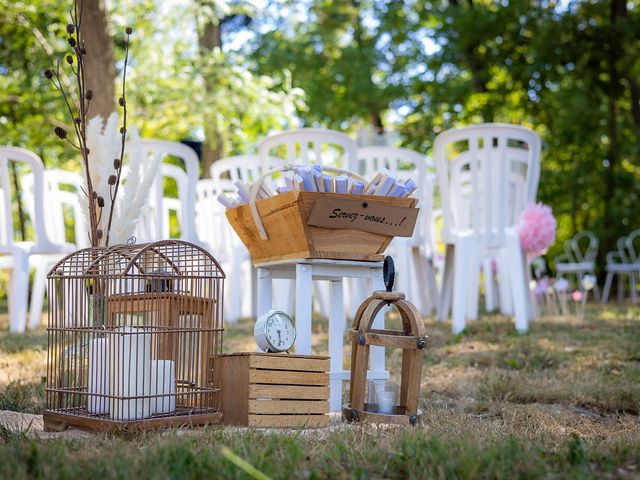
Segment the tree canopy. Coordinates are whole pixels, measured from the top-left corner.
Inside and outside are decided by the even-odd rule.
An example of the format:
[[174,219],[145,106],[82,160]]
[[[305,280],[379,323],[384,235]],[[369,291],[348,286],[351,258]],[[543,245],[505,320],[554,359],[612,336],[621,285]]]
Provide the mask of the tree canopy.
[[[378,131],[397,131],[400,144],[429,154],[435,135],[448,128],[489,121],[518,123],[535,129],[543,138],[542,172],[538,198],[553,207],[559,226],[559,240],[550,253],[558,253],[564,239],[585,228],[601,237],[603,251],[613,247],[616,238],[640,226],[639,190],[640,118],[640,4],[635,0],[404,0],[271,0],[260,2],[197,0],[186,2],[150,0],[116,0],[110,3],[109,21],[114,35],[125,23],[134,26],[128,95],[132,122],[144,135],[174,140],[203,139],[213,157],[252,151],[257,141],[269,132],[299,125],[328,127],[352,132],[365,124]],[[0,1],[0,143],[26,146],[40,154],[50,166],[73,161],[72,153],[52,137],[50,127],[64,120],[61,102],[40,75],[64,47],[61,32],[65,24],[64,4],[52,0]],[[123,40],[114,36],[116,59]]]

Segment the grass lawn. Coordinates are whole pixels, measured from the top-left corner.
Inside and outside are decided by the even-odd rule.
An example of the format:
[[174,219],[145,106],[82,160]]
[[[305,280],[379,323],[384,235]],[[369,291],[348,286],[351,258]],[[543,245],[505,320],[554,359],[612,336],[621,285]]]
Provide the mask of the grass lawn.
[[[529,335],[516,335],[509,319],[485,314],[462,335],[452,336],[449,323],[440,324],[430,319],[425,322],[432,341],[423,368],[422,403],[426,424],[416,428],[338,426],[323,430],[277,431],[214,428],[142,434],[125,438],[99,435],[82,438],[37,439],[5,429],[0,429],[0,478],[44,477],[139,478],[211,477],[248,478],[248,474],[234,462],[245,461],[272,478],[593,478],[640,478],[640,308],[590,306],[585,319],[545,317],[533,324]],[[42,409],[46,355],[46,334],[44,330],[18,336],[7,333],[4,324],[0,335],[0,409],[39,413]],[[253,350],[252,322],[248,320],[227,327],[224,342],[225,351]],[[327,323],[315,322],[314,348],[319,352],[325,351]],[[392,370],[400,365],[399,351],[390,352],[387,360]],[[389,324],[399,321],[391,316]]]

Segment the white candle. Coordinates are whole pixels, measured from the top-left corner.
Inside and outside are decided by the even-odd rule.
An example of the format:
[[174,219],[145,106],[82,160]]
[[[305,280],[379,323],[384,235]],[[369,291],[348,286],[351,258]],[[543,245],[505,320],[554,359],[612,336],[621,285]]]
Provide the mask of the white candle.
[[393,414],[395,410],[395,397],[394,392],[388,391],[381,391],[377,392],[377,396],[378,412],[385,414]]
[[152,395],[160,395],[162,396],[152,397],[152,414],[166,414],[175,412],[176,402],[175,365],[173,361],[167,360],[151,360],[151,391]]
[[111,339],[109,353],[110,388],[112,397],[109,403],[109,411],[111,419],[122,420],[134,420],[146,418],[151,416],[151,374],[150,370],[151,340],[151,333],[140,328],[130,327],[121,327],[116,330]]
[[88,356],[88,363],[89,367],[88,378],[88,399],[87,408],[89,413],[94,414],[105,414],[109,412],[108,398],[105,396],[109,394],[109,380],[108,339],[104,338],[96,338],[89,343]]

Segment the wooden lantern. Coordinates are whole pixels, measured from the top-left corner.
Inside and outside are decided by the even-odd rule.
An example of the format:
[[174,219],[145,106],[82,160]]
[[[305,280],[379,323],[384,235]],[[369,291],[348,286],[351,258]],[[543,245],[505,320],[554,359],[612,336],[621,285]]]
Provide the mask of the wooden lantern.
[[[393,262],[390,257],[386,257],[384,267],[385,283],[388,291],[376,291],[361,304],[356,313],[352,328],[347,333],[352,345],[350,391],[350,403],[343,407],[343,419],[352,422],[363,421],[375,423],[388,423],[417,425],[421,415],[418,409],[423,355],[428,343],[428,337],[425,333],[423,319],[413,304],[405,300],[404,293],[392,291],[394,277]],[[387,348],[399,348],[403,349],[401,382],[399,394],[399,400],[395,406],[393,415],[367,411],[365,402],[367,369],[369,361],[370,346],[379,346]],[[402,331],[372,328],[375,317],[384,306],[394,305],[400,313],[403,327]]]

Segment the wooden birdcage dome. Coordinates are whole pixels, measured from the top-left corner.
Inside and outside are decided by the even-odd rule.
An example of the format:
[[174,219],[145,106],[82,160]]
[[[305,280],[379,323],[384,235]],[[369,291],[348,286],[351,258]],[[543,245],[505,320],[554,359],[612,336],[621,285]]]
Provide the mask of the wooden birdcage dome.
[[79,250],[58,262],[48,274],[50,295],[45,427],[48,431],[72,426],[96,430],[148,428],[215,423],[222,417],[217,407],[220,388],[215,383],[216,359],[221,355],[223,330],[222,305],[225,274],[213,256],[200,246],[179,240],[168,240],[145,244],[131,244]]
[[110,277],[143,275],[162,276],[163,274],[181,277],[200,278],[217,278],[224,279],[225,275],[219,264],[208,251],[197,245],[179,240],[167,240],[152,243],[117,245],[109,247],[87,248],[75,252],[60,260],[51,270],[49,275],[57,278],[86,276],[87,277]]

